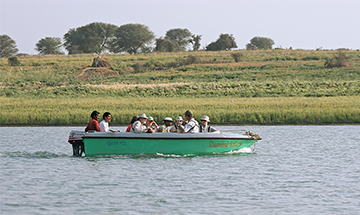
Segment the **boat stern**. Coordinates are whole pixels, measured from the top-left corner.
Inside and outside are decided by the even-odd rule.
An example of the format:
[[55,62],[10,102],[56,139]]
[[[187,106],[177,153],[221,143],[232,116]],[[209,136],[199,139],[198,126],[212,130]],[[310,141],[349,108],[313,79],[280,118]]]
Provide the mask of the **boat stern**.
[[72,145],[73,151],[73,156],[79,157],[82,156],[82,155],[84,151],[84,145],[82,137],[86,134],[85,133],[84,131],[71,131],[69,135],[69,137],[68,142]]

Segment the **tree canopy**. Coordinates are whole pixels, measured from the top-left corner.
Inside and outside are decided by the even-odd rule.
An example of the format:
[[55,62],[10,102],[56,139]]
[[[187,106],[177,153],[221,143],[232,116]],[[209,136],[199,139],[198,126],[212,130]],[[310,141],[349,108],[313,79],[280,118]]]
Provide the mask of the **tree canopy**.
[[0,58],[3,58],[8,57],[14,55],[19,51],[16,46],[16,42],[7,35],[0,35]]
[[200,42],[202,35],[197,35],[193,34],[191,37],[190,43],[192,43],[193,47],[193,51],[198,51],[200,47]]
[[64,45],[65,49],[71,54],[84,53],[97,53],[99,54],[109,48],[109,44],[114,37],[114,32],[118,27],[115,25],[98,22],[96,22],[74,29],[70,29],[64,36],[64,41],[65,39]]
[[217,41],[211,43],[206,47],[206,51],[214,51],[229,50],[232,48],[237,48],[237,46],[235,40],[235,39],[232,34],[220,34],[219,39],[218,37]]
[[139,52],[141,49],[145,49],[146,45],[150,44],[153,40],[155,37],[153,32],[149,30],[150,29],[146,26],[141,24],[128,24],[120,26],[117,30],[116,30],[114,35],[115,37],[113,41],[111,46],[110,51],[116,53],[127,52],[131,54],[135,54]]
[[46,55],[47,54],[65,54],[60,50],[62,45],[61,40],[61,38],[57,37],[46,37],[40,40],[39,40],[36,46],[35,50],[42,54]]
[[178,51],[186,51],[186,49],[190,42],[192,38],[192,33],[187,29],[175,28],[177,29],[171,29],[166,32],[166,34],[165,38],[168,39],[176,44],[175,50]]
[[155,47],[154,51],[165,52],[171,52],[175,51],[175,50],[178,45],[178,44],[172,41],[167,38],[163,38],[161,37],[157,39],[156,38]]
[[250,41],[250,43],[246,44],[246,49],[249,50],[264,49],[264,50],[268,49],[272,49],[273,44],[274,46],[274,41],[272,39],[264,37],[253,37]]

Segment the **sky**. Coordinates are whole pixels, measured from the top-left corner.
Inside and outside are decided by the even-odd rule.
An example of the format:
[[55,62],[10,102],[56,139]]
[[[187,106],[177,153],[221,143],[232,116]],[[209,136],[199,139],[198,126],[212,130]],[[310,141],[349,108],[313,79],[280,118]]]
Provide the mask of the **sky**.
[[35,49],[35,44],[41,39],[47,37],[63,37],[70,29],[84,26],[93,22],[102,22],[119,26],[131,23],[137,23],[145,25],[155,34],[156,38],[164,36],[168,30],[176,28],[185,28],[197,35],[202,35],[201,48],[218,39],[220,34],[233,34],[239,50],[245,49],[246,45],[255,36],[271,38],[275,43],[274,48],[280,47],[285,48],[313,50],[320,48],[325,49],[331,49],[346,48],[355,50],[360,49],[360,0],[0,0],[0,35],[8,35],[15,41],[20,53],[39,54]]

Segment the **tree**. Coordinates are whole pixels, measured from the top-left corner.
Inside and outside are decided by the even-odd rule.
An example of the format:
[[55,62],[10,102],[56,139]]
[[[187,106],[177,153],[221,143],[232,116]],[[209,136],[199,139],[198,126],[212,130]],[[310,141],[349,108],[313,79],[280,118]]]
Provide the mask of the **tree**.
[[198,51],[200,47],[200,42],[202,35],[197,35],[193,34],[191,37],[193,38],[190,40],[190,44],[191,42],[193,46],[193,51]]
[[253,37],[250,41],[250,43],[246,44],[246,49],[249,50],[264,49],[264,50],[268,49],[272,49],[273,44],[274,46],[274,41],[272,39],[264,37]]
[[127,24],[119,27],[115,32],[115,37],[112,43],[112,45],[110,51],[116,53],[127,52],[131,54],[135,54],[152,42],[155,37],[153,32],[149,30],[150,29],[146,26],[141,24]]
[[172,41],[167,38],[163,38],[161,37],[157,39],[156,40],[156,45],[154,50],[156,51],[163,52],[173,52],[177,48],[178,44]]
[[206,47],[206,51],[217,51],[226,50],[230,50],[233,48],[237,48],[237,46],[235,40],[235,39],[232,34],[220,34],[219,39],[218,37],[217,41],[211,43]]
[[35,50],[42,54],[46,55],[47,54],[64,54],[60,49],[62,45],[61,40],[61,38],[57,37],[46,37],[40,40],[39,40],[36,46]]
[[64,36],[64,41],[65,39],[64,45],[65,49],[71,54],[84,53],[97,53],[99,54],[104,51],[109,49],[109,45],[111,41],[114,37],[114,32],[118,27],[115,25],[98,22],[96,22],[74,29],[70,29]]
[[170,40],[171,41],[176,43],[177,45],[178,46],[174,49],[177,51],[186,51],[186,48],[189,44],[191,40],[192,33],[187,29],[182,29],[178,28],[176,29],[171,29],[166,32],[166,34],[165,38]]
[[19,51],[16,46],[16,42],[7,35],[0,35],[0,58],[5,58],[14,55]]

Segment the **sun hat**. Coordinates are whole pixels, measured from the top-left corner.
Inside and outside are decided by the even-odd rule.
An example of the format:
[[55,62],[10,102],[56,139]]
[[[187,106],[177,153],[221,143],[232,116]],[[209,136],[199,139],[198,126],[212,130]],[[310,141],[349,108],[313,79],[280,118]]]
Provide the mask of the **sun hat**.
[[171,121],[172,122],[173,121],[171,117],[166,117],[162,120],[165,121]]
[[184,114],[185,116],[189,116],[191,119],[193,116],[193,112],[191,110],[187,110]]
[[183,121],[183,118],[181,116],[177,116],[179,117],[176,117],[176,121]]
[[147,119],[146,114],[144,113],[140,113],[139,116],[139,118],[143,118]]
[[147,119],[149,121],[154,121],[153,117],[152,116],[148,116]]
[[203,116],[201,119],[201,121],[205,121],[210,122],[209,117],[207,116]]

